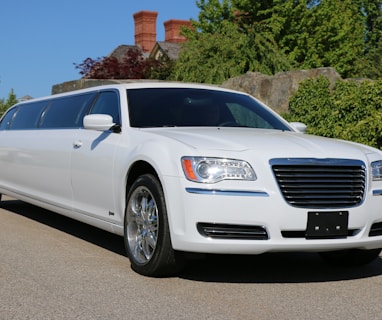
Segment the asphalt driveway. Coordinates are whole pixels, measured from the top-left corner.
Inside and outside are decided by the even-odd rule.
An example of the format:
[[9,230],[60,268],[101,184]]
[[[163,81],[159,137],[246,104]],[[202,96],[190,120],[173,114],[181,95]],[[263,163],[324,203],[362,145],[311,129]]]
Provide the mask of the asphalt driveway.
[[184,271],[176,277],[156,279],[141,276],[133,272],[125,255],[122,238],[47,211],[10,198],[5,198],[1,205],[0,214],[0,320],[22,319],[191,319],[382,319],[382,258],[363,268],[335,268],[327,266],[314,254],[273,254],[258,256],[209,256],[204,259],[190,262]]

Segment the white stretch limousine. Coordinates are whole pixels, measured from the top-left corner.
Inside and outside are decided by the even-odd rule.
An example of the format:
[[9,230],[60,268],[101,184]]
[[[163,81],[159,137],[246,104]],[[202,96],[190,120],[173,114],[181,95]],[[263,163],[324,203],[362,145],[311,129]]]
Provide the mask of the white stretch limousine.
[[329,262],[348,264],[364,264],[378,258],[382,245],[382,151],[359,144],[303,134],[295,128],[302,124],[289,124],[270,109],[249,95],[216,87],[192,84],[153,82],[137,82],[127,84],[109,85],[22,102],[10,108],[0,121],[0,193],[14,197],[123,236],[132,268],[142,275],[163,276],[176,272],[183,263],[186,253],[254,254],[285,251],[316,251]]

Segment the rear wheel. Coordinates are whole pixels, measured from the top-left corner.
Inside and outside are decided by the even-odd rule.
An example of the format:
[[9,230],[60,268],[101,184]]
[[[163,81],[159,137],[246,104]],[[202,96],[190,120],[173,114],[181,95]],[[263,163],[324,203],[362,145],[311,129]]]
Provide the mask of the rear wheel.
[[159,181],[152,174],[146,174],[141,176],[134,182],[127,195],[124,231],[124,238],[126,250],[130,260],[133,270],[140,274],[148,276],[165,276],[170,275],[176,272],[180,266],[178,254],[173,250],[170,237],[166,207],[163,192]]
[[327,262],[331,264],[342,266],[361,266],[369,263],[376,259],[380,255],[381,249],[364,250],[356,249],[349,249],[347,250],[342,250],[330,252],[324,252],[320,254],[323,259]]

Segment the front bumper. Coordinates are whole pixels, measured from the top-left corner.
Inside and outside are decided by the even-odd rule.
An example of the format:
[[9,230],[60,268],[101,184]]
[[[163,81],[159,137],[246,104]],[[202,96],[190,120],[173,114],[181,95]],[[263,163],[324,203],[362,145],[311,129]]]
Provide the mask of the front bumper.
[[[283,252],[290,251],[317,252],[355,248],[360,249],[369,249],[382,248],[382,231],[376,230],[382,226],[382,196],[375,190],[369,190],[363,202],[358,206],[350,208],[332,209],[307,209],[293,207],[285,202],[278,190],[252,189],[244,182],[221,184],[219,188],[189,183],[181,179],[167,177],[164,186],[173,248],[182,251],[208,253],[235,254],[259,254],[267,252]],[[308,213],[313,211],[324,212],[348,212],[348,219],[347,223],[348,233],[345,237],[307,239],[305,235],[308,221]],[[202,226],[208,226],[213,234],[203,231]],[[373,236],[369,236],[373,225]]]

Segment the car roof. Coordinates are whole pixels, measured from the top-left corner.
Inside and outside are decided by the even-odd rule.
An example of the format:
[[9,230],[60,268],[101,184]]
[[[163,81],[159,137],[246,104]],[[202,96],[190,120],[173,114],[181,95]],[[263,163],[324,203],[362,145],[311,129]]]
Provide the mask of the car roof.
[[127,80],[126,82],[120,83],[88,87],[88,88],[74,90],[47,96],[37,98],[29,100],[24,101],[17,104],[18,105],[22,105],[22,104],[40,101],[56,98],[68,96],[90,92],[112,89],[124,90],[129,89],[154,88],[186,88],[201,89],[223,91],[228,92],[232,92],[245,94],[245,93],[221,87],[217,85],[196,83],[170,81],[138,80],[131,81]]

